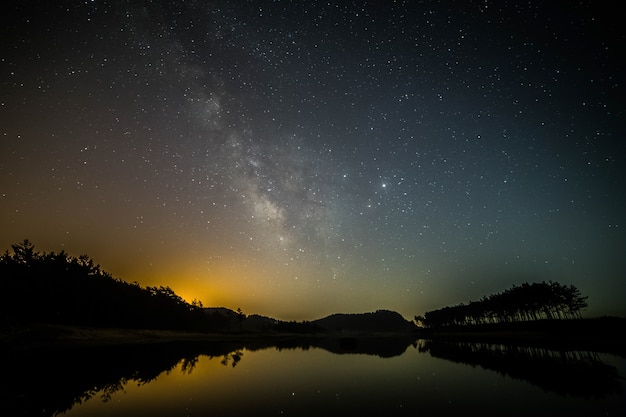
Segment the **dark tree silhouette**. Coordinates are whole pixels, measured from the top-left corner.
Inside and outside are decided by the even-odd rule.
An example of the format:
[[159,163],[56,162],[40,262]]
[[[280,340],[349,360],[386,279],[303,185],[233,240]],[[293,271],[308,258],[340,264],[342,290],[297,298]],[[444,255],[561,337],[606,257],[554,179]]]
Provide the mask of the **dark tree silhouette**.
[[112,327],[192,330],[205,331],[214,329],[211,319],[204,313],[201,303],[189,304],[168,287],[141,287],[136,283],[130,283],[114,278],[86,255],[72,257],[64,252],[39,253],[28,239],[11,247],[12,251],[5,251],[0,258],[0,320],[22,320],[47,323]]
[[414,321],[417,327],[424,327],[425,318],[424,317],[420,315],[416,315],[414,318]]
[[468,304],[444,307],[440,309],[426,312],[422,322],[428,327],[438,327],[454,325],[466,325],[492,323],[505,323],[536,320],[541,319],[558,319],[581,318],[581,310],[587,307],[586,296],[582,296],[579,290],[573,285],[567,286],[552,282],[531,283],[533,284],[524,283],[520,286],[515,286],[503,292],[484,297],[479,301],[472,301]]
[[237,319],[239,323],[239,331],[241,332],[243,328],[243,322],[245,321],[246,317],[246,315],[242,312],[241,308],[237,308],[237,312],[236,310],[237,315]]

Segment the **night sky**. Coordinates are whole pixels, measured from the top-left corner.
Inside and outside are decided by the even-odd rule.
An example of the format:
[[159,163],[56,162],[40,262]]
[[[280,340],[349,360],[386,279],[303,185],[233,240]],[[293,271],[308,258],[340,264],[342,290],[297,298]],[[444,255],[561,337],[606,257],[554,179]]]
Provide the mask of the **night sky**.
[[610,2],[578,1],[352,1],[96,1],[2,2],[0,35],[0,250],[28,238],[38,250],[87,254],[117,278],[146,285],[167,285],[186,299],[291,320],[313,319],[335,312],[362,312],[391,308],[410,318],[429,310],[480,298],[524,282],[552,281],[575,285],[589,297],[587,315],[626,315],[626,156],[624,26]]

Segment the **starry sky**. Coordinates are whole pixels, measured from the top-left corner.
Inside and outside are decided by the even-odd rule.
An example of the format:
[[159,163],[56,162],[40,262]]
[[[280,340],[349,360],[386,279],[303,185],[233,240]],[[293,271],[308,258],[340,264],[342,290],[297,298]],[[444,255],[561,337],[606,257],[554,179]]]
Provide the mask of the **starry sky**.
[[116,277],[143,285],[167,285],[186,299],[291,320],[307,320],[338,312],[362,312],[391,308],[410,318],[429,310],[477,299],[519,283],[549,280],[575,285],[590,299],[586,315],[626,315],[626,285],[625,88],[624,31],[613,6],[603,2],[579,1],[123,1],[9,1],[0,6],[0,242],[2,251],[28,237],[40,251],[66,251],[75,256],[85,253]]

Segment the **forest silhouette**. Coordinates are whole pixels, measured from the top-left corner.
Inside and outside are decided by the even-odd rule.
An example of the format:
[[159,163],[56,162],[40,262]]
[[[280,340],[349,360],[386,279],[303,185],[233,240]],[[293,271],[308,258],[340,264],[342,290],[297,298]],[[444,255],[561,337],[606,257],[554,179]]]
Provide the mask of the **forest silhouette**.
[[39,253],[30,241],[25,240],[19,244],[12,245],[12,254],[7,250],[0,258],[0,274],[3,290],[0,294],[0,315],[7,320],[24,320],[43,323],[128,328],[159,329],[197,331],[207,331],[223,327],[223,318],[205,314],[200,302],[187,303],[169,287],[142,287],[137,283],[129,283],[113,277],[86,255],[71,257],[64,251],[59,252]]
[[460,304],[426,312],[424,316],[416,316],[415,320],[427,327],[435,328],[449,326],[523,322],[533,321],[545,319],[564,319],[581,318],[581,311],[587,307],[587,296],[582,296],[579,290],[573,285],[567,286],[553,282],[543,282],[539,283],[524,283],[520,286],[515,286],[502,292],[483,297],[480,301],[472,301],[468,304]]

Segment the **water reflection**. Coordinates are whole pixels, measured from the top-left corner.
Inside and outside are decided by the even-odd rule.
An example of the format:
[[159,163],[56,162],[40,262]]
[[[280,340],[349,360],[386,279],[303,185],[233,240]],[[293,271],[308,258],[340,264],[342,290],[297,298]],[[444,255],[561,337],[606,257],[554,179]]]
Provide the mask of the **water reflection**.
[[[538,386],[547,391],[578,398],[615,396],[622,392],[622,382],[617,368],[602,361],[597,353],[582,351],[555,351],[542,348],[444,340],[415,340],[403,338],[347,338],[293,339],[222,343],[168,344],[15,352],[3,354],[3,384],[6,388],[0,391],[0,402],[9,415],[27,415],[50,416],[65,412],[92,399],[105,404],[130,385],[149,385],[175,370],[185,378],[192,379],[205,359],[213,359],[216,366],[232,375],[242,366],[247,375],[245,380],[237,380],[237,386],[243,383],[248,396],[254,389],[267,403],[266,387],[258,384],[267,379],[269,367],[272,379],[271,384],[288,384],[298,378],[301,384],[308,386],[313,375],[319,383],[315,392],[328,392],[335,383],[355,394],[355,399],[365,410],[375,405],[364,402],[375,398],[403,399],[403,410],[423,410],[428,406],[435,407],[438,379],[415,390],[425,370],[420,358],[432,357],[479,367]],[[477,380],[470,380],[459,389],[446,385],[446,395],[464,397],[470,389],[478,393],[489,390]],[[259,357],[267,358],[271,362],[258,376]],[[328,355],[320,356],[321,349],[337,354],[330,364]],[[215,378],[216,373],[200,374],[204,381]],[[294,360],[293,354],[299,354],[298,361],[286,363],[284,359]],[[355,362],[356,353],[368,360]],[[351,371],[358,379],[344,379]],[[333,393],[327,404],[336,404]],[[452,375],[462,375],[460,367],[458,371],[452,370]],[[222,380],[218,378],[223,390],[227,389]]]
[[271,348],[279,350],[321,348],[334,353],[359,353],[384,357],[401,355],[414,340],[402,337],[387,337],[383,338],[299,338],[295,339],[255,340],[246,342],[165,344],[37,351],[3,353],[3,379],[8,382],[6,389],[0,392],[0,401],[17,415],[31,415],[50,416],[69,410],[76,404],[80,404],[98,394],[105,403],[113,394],[121,390],[130,380],[142,386],[154,380],[161,374],[169,372],[181,363],[182,373],[191,374],[197,364],[200,357],[219,358],[222,365],[236,367],[243,358],[243,350],[254,351]]
[[553,350],[536,346],[523,346],[499,343],[491,343],[476,341],[461,341],[449,339],[436,339],[434,340],[421,340],[419,346],[420,352],[428,352],[434,357],[481,367],[515,379],[519,379],[540,387],[545,390],[564,395],[601,398],[622,393],[622,382],[617,369],[601,361],[598,352],[581,351]]
[[[3,377],[6,387],[1,393],[2,401],[14,415],[29,415],[52,416],[70,409],[76,404],[82,403],[97,394],[106,402],[129,381],[133,381],[139,385],[144,385],[156,379],[161,373],[170,371],[183,360],[187,369],[190,373],[197,358],[197,353],[183,346],[153,345],[148,346],[93,348],[76,350],[70,349],[21,352],[3,356]],[[229,353],[227,348],[223,354]]]
[[[243,352],[239,350],[237,351],[231,352],[225,355],[224,356],[220,363],[225,366],[226,366],[230,363],[233,368],[237,365],[242,358],[243,354]],[[198,357],[196,356],[193,363],[197,363]],[[189,368],[190,372],[192,368]],[[185,368],[184,366],[183,369]]]
[[[307,350],[314,347],[323,349],[336,354],[364,354],[376,356],[383,358],[389,358],[402,355],[407,349],[411,345],[415,343],[415,338],[408,336],[387,336],[383,337],[354,337],[294,339],[273,342],[273,346],[279,350],[288,349],[298,349]],[[249,349],[254,350],[254,346],[245,346]]]

